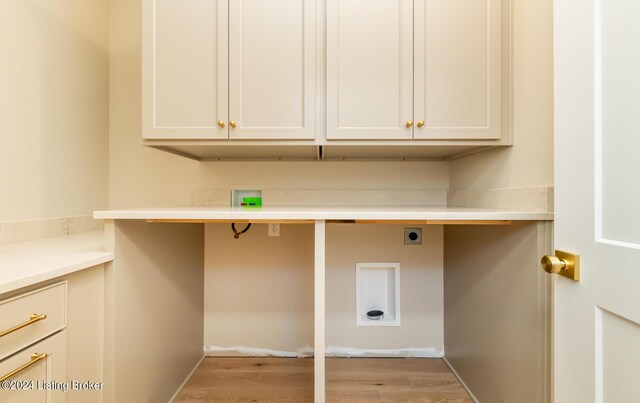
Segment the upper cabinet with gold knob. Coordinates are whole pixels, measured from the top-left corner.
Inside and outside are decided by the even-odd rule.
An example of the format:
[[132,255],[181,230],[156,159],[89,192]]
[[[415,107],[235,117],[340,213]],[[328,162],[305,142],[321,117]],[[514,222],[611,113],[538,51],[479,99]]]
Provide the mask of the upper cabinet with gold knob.
[[224,123],[228,120],[228,10],[227,1],[215,0],[208,1],[190,0],[143,0],[142,89],[142,131],[144,139],[228,139],[228,129]]
[[[500,139],[501,133],[503,76],[502,72],[503,58],[502,0],[380,0],[375,2],[358,0],[327,0],[327,138],[344,140],[423,139]],[[416,125],[406,125],[408,121],[421,122]]]
[[327,139],[391,140],[409,140],[413,138],[413,126],[406,123],[414,120],[413,107],[413,0],[326,0],[327,4],[327,50]]
[[142,143],[196,159],[253,158],[296,159],[445,158],[478,149],[512,144],[510,125],[511,0],[142,0]]
[[414,120],[421,120],[426,123],[414,132],[415,139],[499,139],[501,135],[502,91],[502,33],[502,0],[416,0],[414,11]]
[[249,0],[143,0],[143,139],[151,139],[232,140],[315,139],[316,123],[316,0],[253,1]]
[[229,132],[230,139],[315,139],[316,128],[316,0],[281,0],[275,1],[229,0],[229,119],[235,122]]

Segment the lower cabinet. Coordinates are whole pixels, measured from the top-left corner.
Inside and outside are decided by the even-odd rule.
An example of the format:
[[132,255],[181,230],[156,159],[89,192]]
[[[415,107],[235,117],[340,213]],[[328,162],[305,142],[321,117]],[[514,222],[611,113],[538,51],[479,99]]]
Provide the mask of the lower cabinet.
[[0,360],[5,358],[45,338],[66,327],[67,323],[67,282],[60,282],[49,286],[41,287],[33,291],[22,293],[15,297],[0,301]]
[[67,382],[67,331],[61,331],[23,350],[0,362],[0,379],[5,379],[0,384],[0,401],[6,403],[58,403],[67,402],[68,392],[72,385]]
[[90,403],[103,401],[104,309],[104,268],[100,265],[31,287],[0,296],[0,403]]

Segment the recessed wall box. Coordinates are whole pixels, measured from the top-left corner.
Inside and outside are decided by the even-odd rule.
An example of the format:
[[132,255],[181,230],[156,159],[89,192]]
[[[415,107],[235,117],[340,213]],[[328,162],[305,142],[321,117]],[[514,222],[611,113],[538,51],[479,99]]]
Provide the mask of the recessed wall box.
[[262,190],[250,189],[236,189],[232,191],[232,207],[262,207]]
[[[356,312],[357,326],[400,326],[400,263],[356,263]],[[369,315],[374,311],[380,311],[383,315]]]

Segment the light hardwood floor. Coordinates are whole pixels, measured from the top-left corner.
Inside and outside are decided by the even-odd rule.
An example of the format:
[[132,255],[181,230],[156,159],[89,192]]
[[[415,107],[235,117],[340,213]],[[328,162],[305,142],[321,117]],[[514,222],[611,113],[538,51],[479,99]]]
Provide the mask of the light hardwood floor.
[[[441,402],[472,403],[470,397],[442,359],[421,359],[333,358],[327,360],[327,402],[333,403]],[[290,402],[313,403],[313,359],[279,358],[206,358],[188,382],[175,401],[180,402],[223,402],[227,403],[254,402]]]

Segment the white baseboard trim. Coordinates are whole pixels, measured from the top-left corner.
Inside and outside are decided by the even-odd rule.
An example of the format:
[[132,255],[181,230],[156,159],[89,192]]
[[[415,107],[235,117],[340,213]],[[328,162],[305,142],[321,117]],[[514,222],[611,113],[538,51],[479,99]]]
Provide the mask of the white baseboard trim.
[[171,398],[168,403],[172,403],[178,396],[181,391],[203,361],[205,357],[206,356],[202,356],[184,380]]
[[444,355],[442,350],[433,347],[421,348],[382,349],[364,349],[335,346],[328,346],[325,350],[325,356],[342,357],[368,357],[391,358],[442,358]]
[[227,347],[221,347],[212,345],[208,347],[205,347],[204,352],[206,356],[225,357],[249,356],[252,357],[271,357],[294,358],[313,357],[313,349],[308,346],[301,348],[297,351],[283,351],[264,348],[257,348],[241,346]]
[[444,361],[456,377],[460,383],[467,392],[471,398],[475,403],[479,403],[479,401],[463,380],[455,369],[447,359],[446,357],[442,357]]
[[[434,347],[418,348],[384,349],[364,349],[336,346],[327,346],[325,350],[325,356],[330,357],[353,357],[406,358],[441,358],[445,355],[442,350]],[[298,358],[311,357],[314,355],[313,348],[308,346],[300,348],[296,351],[284,351],[261,348],[257,348],[241,346],[227,347],[213,346],[205,347],[204,352],[206,356],[225,357],[249,356],[252,357],[271,357]]]

